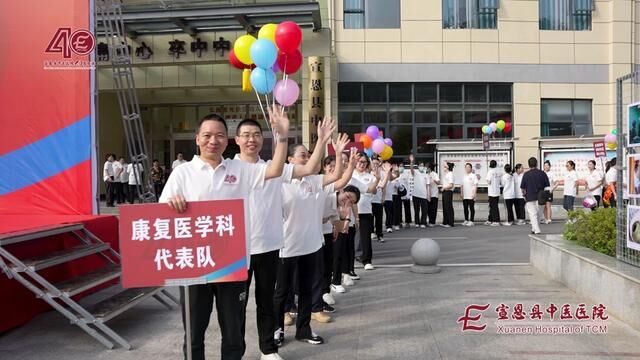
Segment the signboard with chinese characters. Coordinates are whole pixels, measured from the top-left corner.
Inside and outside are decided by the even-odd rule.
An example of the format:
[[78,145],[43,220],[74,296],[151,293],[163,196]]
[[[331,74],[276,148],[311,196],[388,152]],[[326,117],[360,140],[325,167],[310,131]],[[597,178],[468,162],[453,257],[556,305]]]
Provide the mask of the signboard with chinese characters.
[[593,143],[594,153],[595,158],[607,157],[607,152],[605,142],[602,140],[598,141],[594,141]]
[[486,177],[490,160],[496,160],[498,170],[502,171],[504,165],[510,163],[510,151],[503,151],[459,151],[454,152],[438,152],[437,164],[444,164],[448,162],[454,163],[454,184],[461,185],[465,174],[464,168],[466,163],[470,163],[479,181],[478,186],[483,187],[487,187]]
[[124,288],[200,284],[216,282],[245,281],[247,277],[247,259],[243,205],[243,201],[238,199],[200,202],[189,202],[186,212],[178,213],[165,204],[128,205],[120,207],[119,235],[122,260],[122,283]]
[[309,136],[310,144],[309,148],[314,148],[317,140],[317,125],[324,117],[324,70],[323,58],[318,56],[311,56],[308,58],[309,76]]

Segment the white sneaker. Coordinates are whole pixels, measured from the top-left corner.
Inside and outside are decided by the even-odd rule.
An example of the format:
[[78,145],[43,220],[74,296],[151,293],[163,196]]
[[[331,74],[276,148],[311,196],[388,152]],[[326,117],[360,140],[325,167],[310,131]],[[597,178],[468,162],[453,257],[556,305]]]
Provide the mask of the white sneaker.
[[349,275],[344,274],[343,276],[342,283],[343,285],[348,286],[352,286],[355,284],[353,280]]
[[547,223],[546,222],[546,220],[544,219],[540,219],[540,223],[543,224]]
[[430,224],[426,225],[430,228],[431,228],[435,227],[435,224],[428,223]]
[[505,226],[512,226],[512,223],[508,222],[503,222],[502,225]]
[[283,358],[277,353],[272,353],[270,354],[262,354],[260,359],[263,360],[283,360]]
[[335,300],[331,294],[329,293],[325,293],[322,298],[325,303],[329,305],[335,305]]
[[400,226],[393,226],[393,230],[398,231],[396,230],[400,230]]
[[463,221],[462,225],[464,226],[468,226],[467,223],[468,225],[468,221],[466,220],[464,221]]
[[485,221],[484,225],[491,226],[492,222],[488,221]]
[[366,264],[364,267],[365,270],[373,270],[376,268],[371,264]]
[[332,284],[330,289],[336,293],[345,293],[346,291],[346,289],[341,285],[334,285]]
[[377,238],[377,235],[373,233],[371,235],[371,239],[374,240],[378,239]]
[[520,225],[524,225],[527,223],[523,220],[518,220],[516,223],[516,225],[522,226]]
[[551,224],[552,222],[552,220],[547,220],[546,219],[545,224]]
[[475,225],[474,222],[470,221],[468,221],[466,226],[469,226],[470,227]]
[[420,225],[420,228],[426,228],[426,225]]
[[386,231],[388,233],[392,233],[393,231],[393,229],[391,228],[387,228]]
[[440,226],[446,228],[450,228],[451,226],[447,224],[439,224]]
[[500,226],[500,223],[498,222],[494,222],[490,223],[490,225],[491,226],[495,227]]

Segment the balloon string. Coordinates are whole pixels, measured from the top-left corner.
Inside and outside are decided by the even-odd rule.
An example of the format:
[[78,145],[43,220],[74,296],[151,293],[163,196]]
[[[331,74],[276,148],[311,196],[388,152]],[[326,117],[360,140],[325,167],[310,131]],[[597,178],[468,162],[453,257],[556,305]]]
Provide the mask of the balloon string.
[[[266,123],[269,130],[273,133],[272,128],[271,130],[269,119],[268,119],[265,111],[258,93],[256,89],[254,87],[254,91],[258,100],[260,108],[262,112]],[[268,103],[267,104],[268,106]]]

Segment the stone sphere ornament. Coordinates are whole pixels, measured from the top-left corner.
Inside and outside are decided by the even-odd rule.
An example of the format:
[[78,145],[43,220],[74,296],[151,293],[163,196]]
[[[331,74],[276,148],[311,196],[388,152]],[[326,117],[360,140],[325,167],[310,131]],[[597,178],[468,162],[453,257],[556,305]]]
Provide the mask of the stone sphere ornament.
[[411,254],[414,264],[411,268],[411,271],[415,273],[428,274],[440,272],[440,268],[437,264],[440,252],[440,248],[437,242],[429,238],[422,238],[415,241],[411,249]]

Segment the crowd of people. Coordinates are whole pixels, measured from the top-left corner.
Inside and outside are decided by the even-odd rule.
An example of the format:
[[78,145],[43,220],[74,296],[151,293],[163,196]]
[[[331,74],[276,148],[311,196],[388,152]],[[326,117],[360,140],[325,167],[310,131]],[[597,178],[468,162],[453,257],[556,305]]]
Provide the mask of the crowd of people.
[[[199,153],[189,162],[178,156],[168,177],[155,160],[150,175],[160,201],[178,212],[185,211],[189,202],[244,198],[247,242],[248,278],[247,282],[230,282],[188,286],[190,304],[185,304],[184,290],[180,290],[182,305],[190,308],[191,351],[193,359],[205,359],[205,336],[214,302],[221,333],[221,353],[223,359],[241,359],[245,352],[246,311],[250,284],[254,282],[258,342],[262,359],[281,359],[277,349],[286,343],[285,328],[296,325],[294,339],[315,345],[324,344],[324,338],[312,330],[311,321],[331,322],[338,295],[344,293],[361,278],[355,271],[356,260],[361,263],[365,272],[374,270],[372,240],[384,243],[384,235],[408,227],[436,227],[439,198],[442,203],[442,219],[439,225],[446,228],[455,226],[454,199],[457,187],[464,207],[464,226],[474,226],[479,179],[471,164],[465,164],[465,174],[460,185],[454,181],[454,163],[444,163],[439,172],[433,163],[415,165],[415,157],[409,155],[408,164],[386,162],[346,147],[350,140],[345,133],[332,140],[337,124],[329,117],[318,124],[318,139],[312,154],[303,144],[288,145],[289,120],[280,107],[269,107],[269,122],[274,135],[273,159],[265,161],[259,155],[263,145],[263,129],[258,122],[247,118],[237,125],[235,141],[241,151],[232,159],[222,157],[227,145],[227,124],[222,117],[212,113],[200,121],[195,138]],[[530,158],[527,172],[522,164],[506,165],[500,170],[495,160],[490,161],[486,177],[489,212],[486,226],[525,225],[527,212],[534,233],[540,233],[539,223],[551,221],[550,206],[555,188],[562,184],[564,188],[564,209],[571,210],[580,186],[584,186],[589,195],[609,206],[616,204],[610,188],[615,185],[615,158],[610,163],[606,176],[595,169],[595,161],[589,163],[589,175],[584,179],[577,178],[573,161],[567,162],[567,172],[560,176],[552,173],[548,161],[540,171],[536,158]],[[121,201],[118,182],[131,184],[132,166],[110,154],[104,168],[108,205]],[[506,221],[501,222],[499,206],[501,196],[507,212]],[[323,156],[329,142],[334,146],[336,156]]]

